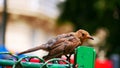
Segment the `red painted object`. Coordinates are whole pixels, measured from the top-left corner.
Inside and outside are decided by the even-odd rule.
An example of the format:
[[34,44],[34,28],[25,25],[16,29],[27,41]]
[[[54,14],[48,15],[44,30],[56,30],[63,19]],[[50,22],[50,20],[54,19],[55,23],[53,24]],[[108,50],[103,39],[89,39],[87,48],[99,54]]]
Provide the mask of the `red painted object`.
[[73,64],[74,64],[74,55],[71,55],[70,59],[70,63]]
[[40,61],[40,60],[36,58],[32,58],[31,60],[30,58],[30,62],[39,63]]
[[6,66],[6,68],[13,68],[10,66]]
[[105,60],[96,59],[95,64],[95,68],[113,68],[113,66],[112,61],[107,59]]

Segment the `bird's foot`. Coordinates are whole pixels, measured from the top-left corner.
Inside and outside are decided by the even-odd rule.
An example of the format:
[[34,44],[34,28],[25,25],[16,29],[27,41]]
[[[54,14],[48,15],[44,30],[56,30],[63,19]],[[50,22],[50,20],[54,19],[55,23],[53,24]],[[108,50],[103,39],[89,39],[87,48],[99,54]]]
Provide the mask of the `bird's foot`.
[[77,65],[76,63],[75,68],[78,68],[78,64]]

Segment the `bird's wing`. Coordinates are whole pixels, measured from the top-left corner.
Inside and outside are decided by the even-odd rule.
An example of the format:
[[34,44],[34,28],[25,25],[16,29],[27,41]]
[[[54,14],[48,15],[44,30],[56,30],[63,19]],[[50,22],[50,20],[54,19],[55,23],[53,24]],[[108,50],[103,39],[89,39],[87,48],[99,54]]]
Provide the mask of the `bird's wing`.
[[77,42],[81,43],[81,41],[77,36],[76,38],[75,33],[71,32],[71,33],[59,35],[57,38],[58,39],[55,44],[66,41],[73,43],[77,43]]
[[43,58],[45,59],[47,59],[45,60],[53,58],[58,57],[64,54],[65,43],[63,42],[61,43],[60,43],[55,46],[58,46],[50,50],[48,55]]
[[62,42],[64,42],[64,41],[69,39],[69,37],[74,36],[74,33],[70,33],[66,34],[63,34],[59,35],[55,38],[51,39],[46,43],[46,47],[49,49],[52,49],[57,46],[55,45],[58,44]]
[[46,46],[50,47],[61,42],[65,41],[66,39],[66,38],[70,37],[74,35],[74,33],[69,33],[67,34],[63,34],[59,35],[55,38],[49,40],[46,44]]
[[[59,43],[52,46],[50,47],[53,49],[49,50],[49,54],[45,57],[43,58],[45,59],[49,59],[57,57],[59,57],[64,54],[67,54],[73,51],[78,44],[76,43],[79,43],[79,40],[74,37],[69,37],[69,39],[67,38],[66,37],[64,41]],[[76,41],[76,42],[75,43],[75,41]]]
[[67,45],[75,46],[80,44],[81,43],[80,39],[76,38],[78,37],[72,36],[68,36],[70,37],[62,38],[56,41],[58,42],[54,43],[55,44],[51,46],[50,49],[53,49],[59,46],[62,46],[57,44],[61,44],[63,41],[65,46],[66,44],[64,43],[67,43]]

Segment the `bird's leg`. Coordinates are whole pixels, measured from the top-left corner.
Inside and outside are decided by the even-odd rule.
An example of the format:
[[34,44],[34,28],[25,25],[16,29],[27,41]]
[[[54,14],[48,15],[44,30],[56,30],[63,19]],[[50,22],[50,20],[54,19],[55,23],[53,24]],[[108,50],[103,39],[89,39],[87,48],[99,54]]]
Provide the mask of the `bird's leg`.
[[70,58],[72,54],[71,52],[69,55],[64,55],[68,58],[66,60],[70,62]]
[[68,61],[69,56],[68,55],[64,55],[68,58],[66,60]]

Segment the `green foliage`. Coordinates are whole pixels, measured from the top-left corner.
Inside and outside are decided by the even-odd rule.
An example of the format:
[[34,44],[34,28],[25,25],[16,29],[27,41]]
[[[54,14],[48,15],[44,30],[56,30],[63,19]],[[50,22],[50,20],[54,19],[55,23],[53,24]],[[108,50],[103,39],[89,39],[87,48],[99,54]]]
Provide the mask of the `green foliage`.
[[65,21],[71,21],[75,26],[75,30],[81,29],[79,28],[85,29],[89,31],[91,33],[95,32],[96,29],[100,27],[105,27],[109,29],[110,33],[110,35],[108,39],[108,44],[109,42],[112,46],[110,47],[116,48],[116,50],[112,50],[109,52],[120,52],[119,49],[117,51],[117,47],[118,48],[120,48],[120,41],[119,43],[120,34],[119,29],[120,31],[119,25],[120,25],[119,21],[120,23],[120,0],[67,0],[64,5],[64,7],[63,12],[59,18],[58,22],[61,23]]

